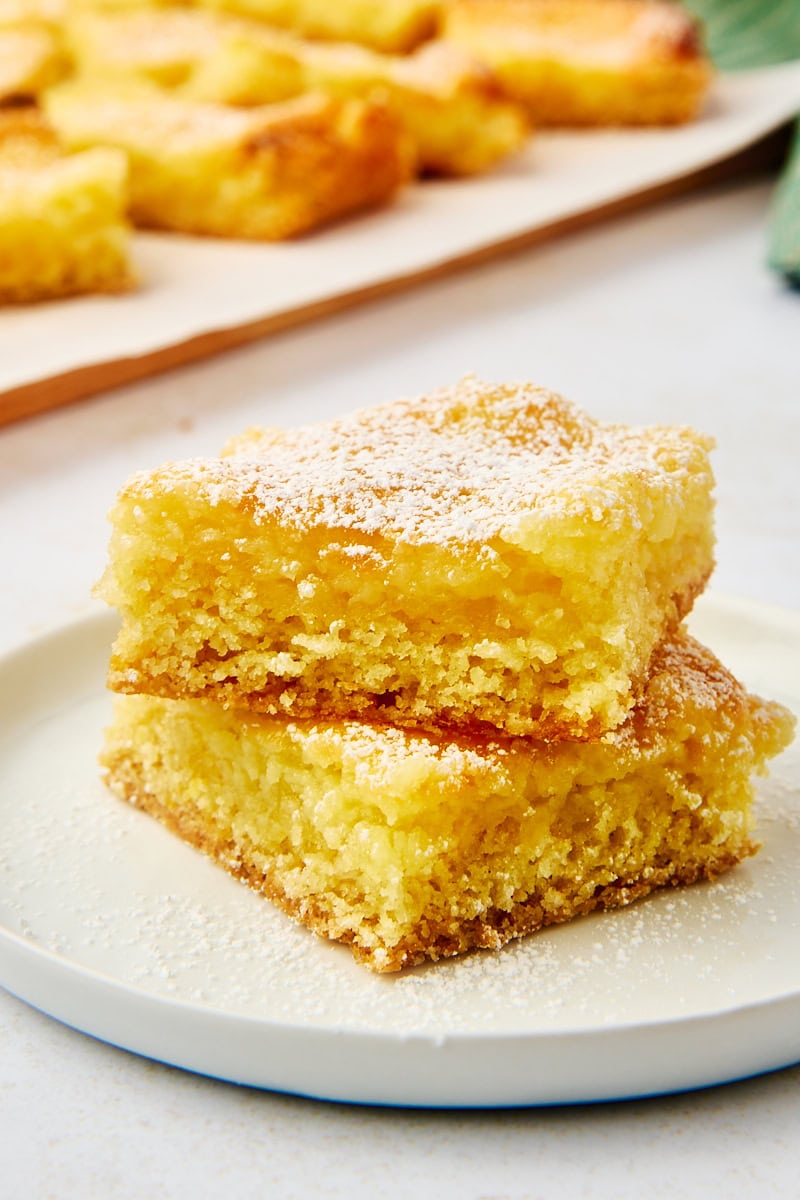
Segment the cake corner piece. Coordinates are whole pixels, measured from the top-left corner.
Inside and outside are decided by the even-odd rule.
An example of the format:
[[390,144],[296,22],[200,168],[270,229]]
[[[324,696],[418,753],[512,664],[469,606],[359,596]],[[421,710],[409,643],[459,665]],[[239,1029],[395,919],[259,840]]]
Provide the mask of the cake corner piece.
[[135,285],[135,273],[130,262],[130,229],[126,220],[128,167],[123,153],[107,147],[68,154],[51,126],[33,106],[0,110],[0,303],[26,303],[92,292],[110,293],[125,292]]
[[683,124],[698,117],[713,78],[713,69],[704,48],[701,25],[685,6],[669,0],[542,0],[450,0],[444,6],[443,35],[470,50],[495,71],[510,95],[527,106],[536,124],[547,126],[651,126]]
[[71,80],[46,93],[46,113],[70,149],[110,146],[125,152],[130,164],[130,212],[136,225],[208,236],[274,241],[296,237],[353,213],[388,202],[413,175],[414,151],[407,134],[380,98],[337,100],[318,91],[242,110],[165,91],[142,79],[124,79],[118,84],[92,78]]

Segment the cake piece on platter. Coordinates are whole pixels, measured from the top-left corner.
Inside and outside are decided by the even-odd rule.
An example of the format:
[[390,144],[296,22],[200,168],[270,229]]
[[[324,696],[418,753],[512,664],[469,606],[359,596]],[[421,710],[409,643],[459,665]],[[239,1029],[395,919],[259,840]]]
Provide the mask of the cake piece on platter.
[[791,739],[793,720],[785,709],[747,694],[710,652],[681,632],[657,650],[644,697],[621,729],[592,744],[429,734],[344,720],[299,722],[228,711],[208,702],[129,696],[119,698],[101,759],[116,794],[147,811],[312,930],[351,945],[354,957],[376,971],[390,971],[478,947],[496,948],[513,938],[594,910],[628,904],[660,887],[712,879],[753,852],[752,776]]
[[595,738],[622,723],[645,682],[652,651],[689,610],[713,567],[712,484],[707,439],[687,428],[635,428],[597,423],[560,396],[530,385],[495,385],[468,379],[449,389],[298,429],[255,430],[234,441],[222,457],[173,463],[130,479],[114,507],[110,562],[99,591],[122,615],[122,628],[114,647],[108,681],[118,691],[213,699],[227,706],[295,717],[355,717],[402,725],[498,730],[547,738]]
[[668,125],[686,122],[696,116],[707,93],[713,72],[703,49],[699,26],[685,8],[669,0],[504,0],[453,0],[444,7],[443,34],[492,67],[510,96],[527,105],[535,124],[561,126]]
[[121,14],[79,12],[70,23],[70,44],[81,75],[145,78],[198,100],[243,106],[273,103],[307,91],[321,91],[341,99],[367,97],[379,90],[416,145],[418,165],[422,171],[450,175],[465,175],[484,171],[522,146],[529,134],[529,121],[521,106],[507,99],[489,70],[455,45],[435,40],[408,56],[380,54],[357,44],[314,42],[250,21],[198,9],[142,9]]
[[127,200],[127,163],[124,155],[115,149],[97,149],[67,155],[55,134],[34,109],[12,108],[0,112],[0,303],[28,302],[90,292],[116,292],[128,289],[134,280],[129,258],[130,232],[125,215]]
[[413,173],[413,152],[408,136],[384,104],[377,100],[340,101],[315,93],[247,110],[183,99],[143,82],[111,87],[107,80],[69,82],[51,90],[45,98],[47,113],[67,145],[74,149],[108,145],[125,151],[130,162],[131,216],[138,225],[223,237],[276,240],[303,233],[333,219],[387,201]]
[[299,43],[295,40],[294,51],[303,70],[305,86],[343,97],[382,89],[391,107],[408,130],[416,146],[420,168],[425,172],[459,177],[482,172],[521,148],[530,133],[530,122],[522,106],[508,98],[490,70],[465,51],[441,40],[433,40],[407,56],[382,56],[359,46],[345,44]]

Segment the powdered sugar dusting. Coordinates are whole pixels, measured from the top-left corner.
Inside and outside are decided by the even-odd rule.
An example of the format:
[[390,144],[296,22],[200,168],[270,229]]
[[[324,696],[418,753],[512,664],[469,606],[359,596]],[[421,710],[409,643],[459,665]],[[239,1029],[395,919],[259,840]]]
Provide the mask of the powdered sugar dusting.
[[[435,767],[439,778],[473,778],[500,769],[512,743],[498,734],[496,739],[452,732],[414,731],[410,729],[388,725],[372,725],[366,722],[333,720],[290,723],[286,728],[290,737],[296,738],[303,753],[313,754],[315,742],[333,744],[335,753],[355,764],[357,774],[376,788],[386,784],[391,774],[418,756]],[[249,715],[246,720],[270,725],[275,718]]]
[[288,431],[255,430],[233,442],[227,457],[170,464],[153,473],[134,476],[123,493],[136,502],[190,489],[211,505],[246,507],[256,522],[277,521],[298,529],[321,527],[417,542],[476,544],[511,532],[523,521],[576,519],[619,527],[641,526],[644,506],[676,503],[684,494],[688,474],[702,474],[709,483],[708,440],[685,428],[654,427],[640,430],[599,424],[562,398],[532,385],[490,385],[470,379],[427,397],[359,412],[345,418]]

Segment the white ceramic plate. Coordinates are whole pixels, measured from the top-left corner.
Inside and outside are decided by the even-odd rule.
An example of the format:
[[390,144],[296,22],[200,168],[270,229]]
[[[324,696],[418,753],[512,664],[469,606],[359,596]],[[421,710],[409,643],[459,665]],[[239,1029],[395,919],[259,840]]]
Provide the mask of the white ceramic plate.
[[[759,786],[761,854],[713,884],[662,893],[623,911],[595,915],[512,944],[499,953],[480,953],[389,977],[374,976],[354,964],[348,951],[315,938],[146,817],[105,793],[95,760],[110,703],[102,685],[114,620],[103,613],[64,627],[0,659],[0,984],[54,1017],[116,1045],[184,1068],[251,1085],[345,1101],[430,1106],[497,1106],[611,1099],[709,1085],[800,1061],[800,757],[792,749],[776,763],[772,779]],[[707,596],[692,626],[750,686],[800,709],[800,615]]]

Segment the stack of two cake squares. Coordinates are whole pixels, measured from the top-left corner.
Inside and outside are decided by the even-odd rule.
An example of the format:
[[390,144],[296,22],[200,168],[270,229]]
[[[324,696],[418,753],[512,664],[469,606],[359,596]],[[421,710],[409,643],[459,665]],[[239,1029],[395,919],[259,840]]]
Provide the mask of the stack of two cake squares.
[[599,908],[625,904],[659,887],[713,877],[752,853],[752,775],[790,740],[792,719],[782,707],[752,697],[680,625],[712,570],[712,483],[707,440],[687,428],[634,429],[599,424],[559,397],[532,386],[495,386],[468,380],[451,389],[298,430],[255,430],[232,442],[221,457],[177,463],[132,478],[119,497],[103,594],[123,615],[109,679],[120,697],[102,758],[113,791],[151,813],[319,934],[350,944],[357,960],[380,972],[488,946]]

